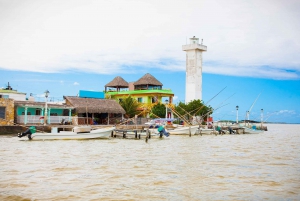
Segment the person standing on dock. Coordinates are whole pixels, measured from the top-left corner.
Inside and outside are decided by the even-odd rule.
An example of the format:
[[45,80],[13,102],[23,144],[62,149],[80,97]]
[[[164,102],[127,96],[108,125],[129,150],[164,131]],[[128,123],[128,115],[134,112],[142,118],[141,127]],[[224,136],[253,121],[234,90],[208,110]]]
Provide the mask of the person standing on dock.
[[169,135],[169,133],[165,130],[164,125],[160,125],[158,128],[158,132],[161,134],[165,135],[167,138]]

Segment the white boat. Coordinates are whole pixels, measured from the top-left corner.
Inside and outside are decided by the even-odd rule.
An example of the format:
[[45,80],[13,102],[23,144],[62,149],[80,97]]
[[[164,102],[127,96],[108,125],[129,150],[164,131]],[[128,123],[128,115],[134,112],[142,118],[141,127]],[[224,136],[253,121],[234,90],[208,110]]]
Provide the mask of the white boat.
[[178,127],[174,129],[170,130],[167,130],[168,133],[169,131],[170,135],[189,135],[191,132],[191,135],[194,135],[198,133],[199,125],[196,125],[192,126],[188,126]]
[[264,133],[264,130],[260,130],[246,127],[242,127],[243,129],[243,133],[246,134],[257,134]]
[[22,137],[28,135],[28,140],[71,140],[90,139],[98,139],[96,138],[104,139],[108,139],[111,135],[112,131],[115,130],[115,127],[111,127],[101,128],[93,130],[88,126],[77,126],[72,129],[72,131],[63,131],[52,133],[47,133],[19,134],[18,137]]

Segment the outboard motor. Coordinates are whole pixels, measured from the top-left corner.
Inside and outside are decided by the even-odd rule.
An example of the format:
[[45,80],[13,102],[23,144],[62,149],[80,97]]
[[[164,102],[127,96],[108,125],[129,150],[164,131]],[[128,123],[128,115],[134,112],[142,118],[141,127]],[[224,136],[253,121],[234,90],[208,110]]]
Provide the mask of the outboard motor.
[[31,137],[32,134],[36,132],[36,128],[33,126],[32,126],[28,128],[25,132],[21,133],[18,134],[19,139],[20,138],[25,136],[28,135],[29,140],[33,139]]

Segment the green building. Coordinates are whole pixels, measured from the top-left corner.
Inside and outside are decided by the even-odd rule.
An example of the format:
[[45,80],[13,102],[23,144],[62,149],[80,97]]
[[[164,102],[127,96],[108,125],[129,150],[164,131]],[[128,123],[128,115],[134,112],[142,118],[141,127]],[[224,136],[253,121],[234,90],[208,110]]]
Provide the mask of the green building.
[[153,76],[148,73],[135,82],[127,83],[123,78],[119,76],[115,77],[112,81],[105,85],[106,98],[116,99],[117,100],[122,101],[122,99],[128,97],[129,95],[143,105],[140,109],[141,110],[145,109],[150,110],[155,104],[164,102],[161,100],[165,97],[167,104],[172,104],[173,100],[174,94],[171,89],[165,89],[161,87],[164,85]]

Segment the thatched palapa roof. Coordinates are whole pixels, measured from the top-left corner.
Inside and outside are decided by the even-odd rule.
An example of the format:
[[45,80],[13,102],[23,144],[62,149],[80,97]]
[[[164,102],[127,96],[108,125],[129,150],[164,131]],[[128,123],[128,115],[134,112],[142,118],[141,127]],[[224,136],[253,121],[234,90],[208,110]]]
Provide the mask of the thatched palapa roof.
[[69,103],[75,108],[78,113],[87,113],[85,112],[92,113],[111,113],[124,114],[126,113],[124,109],[114,100],[104,99],[88,98],[72,97],[68,96],[64,96],[64,97],[67,101]]
[[163,86],[163,84],[150,74],[148,73],[146,74],[137,81],[135,82],[134,83],[135,87],[137,85],[148,85]]
[[129,85],[128,82],[125,81],[122,77],[118,76],[116,77],[112,80],[112,81],[105,85],[105,87],[109,87],[122,88],[128,88]]

